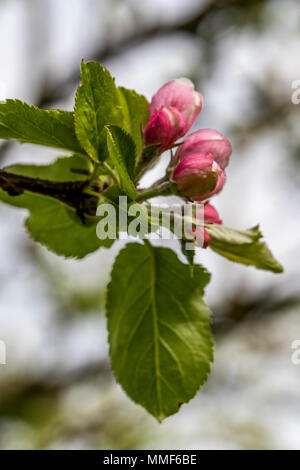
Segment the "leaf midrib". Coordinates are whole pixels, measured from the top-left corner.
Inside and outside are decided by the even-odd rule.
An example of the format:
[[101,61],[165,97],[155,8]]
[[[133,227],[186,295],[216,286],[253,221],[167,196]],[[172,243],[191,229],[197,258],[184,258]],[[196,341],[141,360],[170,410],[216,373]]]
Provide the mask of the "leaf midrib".
[[151,286],[150,293],[151,299],[152,323],[153,321],[154,349],[155,373],[156,388],[158,407],[157,420],[162,421],[164,417],[162,410],[161,380],[160,371],[159,343],[159,336],[158,319],[157,304],[155,292],[156,290],[155,288],[157,280],[156,277],[156,263],[154,254],[152,248],[151,244],[145,239],[145,245],[148,249],[149,253],[151,270],[151,280],[150,278]]

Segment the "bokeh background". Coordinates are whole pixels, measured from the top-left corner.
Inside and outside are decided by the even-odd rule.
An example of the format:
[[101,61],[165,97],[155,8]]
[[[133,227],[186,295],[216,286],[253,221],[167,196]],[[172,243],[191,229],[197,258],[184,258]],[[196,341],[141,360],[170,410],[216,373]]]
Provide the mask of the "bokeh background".
[[[112,250],[99,251],[80,262],[61,259],[31,241],[23,226],[26,212],[0,204],[0,338],[7,344],[7,365],[0,365],[0,449],[189,449],[300,449],[300,367],[291,362],[291,343],[300,337],[299,249],[300,157],[300,105],[291,104],[292,82],[300,79],[300,4],[298,0],[73,0],[0,0],[0,98],[18,98],[41,107],[71,109],[79,79],[79,66],[82,58],[100,61],[111,70],[118,84],[135,89],[149,97],[168,79],[183,76],[191,78],[204,96],[205,106],[196,124],[197,128],[216,128],[230,139],[233,149],[226,188],[213,200],[225,225],[245,229],[259,222],[270,247],[286,269],[281,276],[234,264],[205,249],[196,256],[212,274],[212,281],[207,291],[206,299],[214,314],[213,327],[216,340],[216,353],[211,375],[195,399],[160,425],[142,409],[131,402],[115,382],[109,364],[104,311],[104,294],[111,266],[122,243],[116,242]],[[16,162],[49,162],[59,155],[55,150],[0,141],[0,167]],[[166,163],[166,157],[150,177],[157,177]]]

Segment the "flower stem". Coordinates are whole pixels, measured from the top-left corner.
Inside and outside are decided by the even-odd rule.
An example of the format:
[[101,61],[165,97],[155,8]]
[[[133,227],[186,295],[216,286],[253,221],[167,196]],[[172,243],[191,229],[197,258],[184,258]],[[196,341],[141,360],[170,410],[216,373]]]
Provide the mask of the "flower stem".
[[147,189],[141,191],[137,197],[136,200],[137,202],[141,202],[148,199],[159,196],[163,196],[172,195],[170,182],[165,180],[162,180],[162,182],[158,183]]
[[99,193],[90,189],[86,189],[83,191],[85,194],[89,194],[88,195],[96,197],[98,199],[100,198],[101,194],[102,193]]

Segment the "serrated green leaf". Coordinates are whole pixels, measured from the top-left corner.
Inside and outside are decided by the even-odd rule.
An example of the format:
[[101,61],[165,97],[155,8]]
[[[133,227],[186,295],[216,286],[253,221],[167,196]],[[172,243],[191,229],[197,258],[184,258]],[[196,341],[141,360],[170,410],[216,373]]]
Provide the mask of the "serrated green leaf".
[[132,200],[135,200],[137,193],[136,189],[131,179],[134,171],[135,159],[136,151],[134,143],[129,135],[119,127],[115,126],[106,127],[107,137],[107,145],[110,157],[119,174],[122,186],[123,189]]
[[257,226],[244,232],[231,229],[214,224],[207,224],[206,229],[212,239],[209,246],[217,253],[232,261],[246,265],[252,265],[259,269],[271,271],[275,273],[279,273],[283,272],[283,267],[274,257],[265,242],[261,241],[262,235]]
[[123,121],[123,128],[130,134],[136,145],[137,155],[140,155],[143,147],[142,128],[145,127],[148,120],[148,110],[149,104],[147,100],[144,96],[137,93],[133,90],[130,90],[123,87],[118,88],[120,103],[121,103],[124,120]]
[[66,149],[76,153],[85,153],[76,138],[75,134],[73,113],[59,110],[46,110],[40,109],[17,100],[8,100],[0,103],[0,139],[14,139],[24,143],[29,143],[58,148]]
[[48,198],[27,192],[18,196],[10,196],[2,190],[0,190],[0,200],[14,206],[28,209],[30,212],[30,216],[26,221],[26,226],[32,238],[57,254],[66,257],[81,258],[92,252],[96,251],[100,246],[109,247],[114,241],[102,241],[97,238],[96,233],[96,224],[88,222],[84,225],[73,212],[56,200]]
[[[26,226],[32,238],[57,254],[67,257],[81,258],[90,253],[96,250],[101,246],[108,247],[112,245],[113,240],[99,240],[96,234],[96,230],[97,220],[87,217],[84,224],[76,214],[75,209],[57,199],[41,194],[36,193],[26,190],[24,193],[17,196],[12,196],[0,188],[0,200],[13,206],[28,209],[30,213],[30,215],[26,222]],[[6,168],[7,172],[32,178],[41,178],[46,181],[51,177],[54,182],[67,182],[84,181],[88,176],[80,173],[74,173],[74,171],[88,171],[88,162],[78,157],[60,158],[51,165],[36,166],[34,165],[17,165]]]
[[210,330],[210,312],[203,300],[203,291],[210,278],[209,274],[200,266],[195,266],[193,279],[190,277],[189,266],[182,264],[172,250],[136,244],[129,244],[119,254],[114,265],[107,295],[107,311],[110,351],[112,366],[118,381],[133,400],[141,405],[160,421],[166,417],[177,412],[181,404],[189,401],[205,381],[210,369],[210,363],[213,359],[213,342]]
[[107,136],[117,149],[119,154],[116,156],[115,152],[110,152],[110,156],[115,166],[121,175],[126,170],[126,178],[132,178],[134,174],[135,161],[136,157],[136,148],[131,136],[118,126],[106,126]]
[[106,140],[106,135],[104,129],[104,125],[121,124],[123,120],[123,116],[119,102],[117,89],[114,80],[107,69],[97,62],[89,62],[87,63],[82,63],[81,72],[81,84],[78,89],[76,97],[75,112],[75,126],[77,138],[90,157],[97,161],[105,159],[107,155]]

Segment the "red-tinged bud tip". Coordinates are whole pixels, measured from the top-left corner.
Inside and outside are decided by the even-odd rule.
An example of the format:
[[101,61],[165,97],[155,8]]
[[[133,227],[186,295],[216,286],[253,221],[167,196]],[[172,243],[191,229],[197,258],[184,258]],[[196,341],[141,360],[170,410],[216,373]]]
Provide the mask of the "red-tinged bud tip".
[[162,150],[170,146],[184,134],[185,122],[183,117],[179,111],[175,108],[163,106],[153,114],[147,124],[144,131],[144,136],[146,145],[150,145],[157,144],[162,146]]

